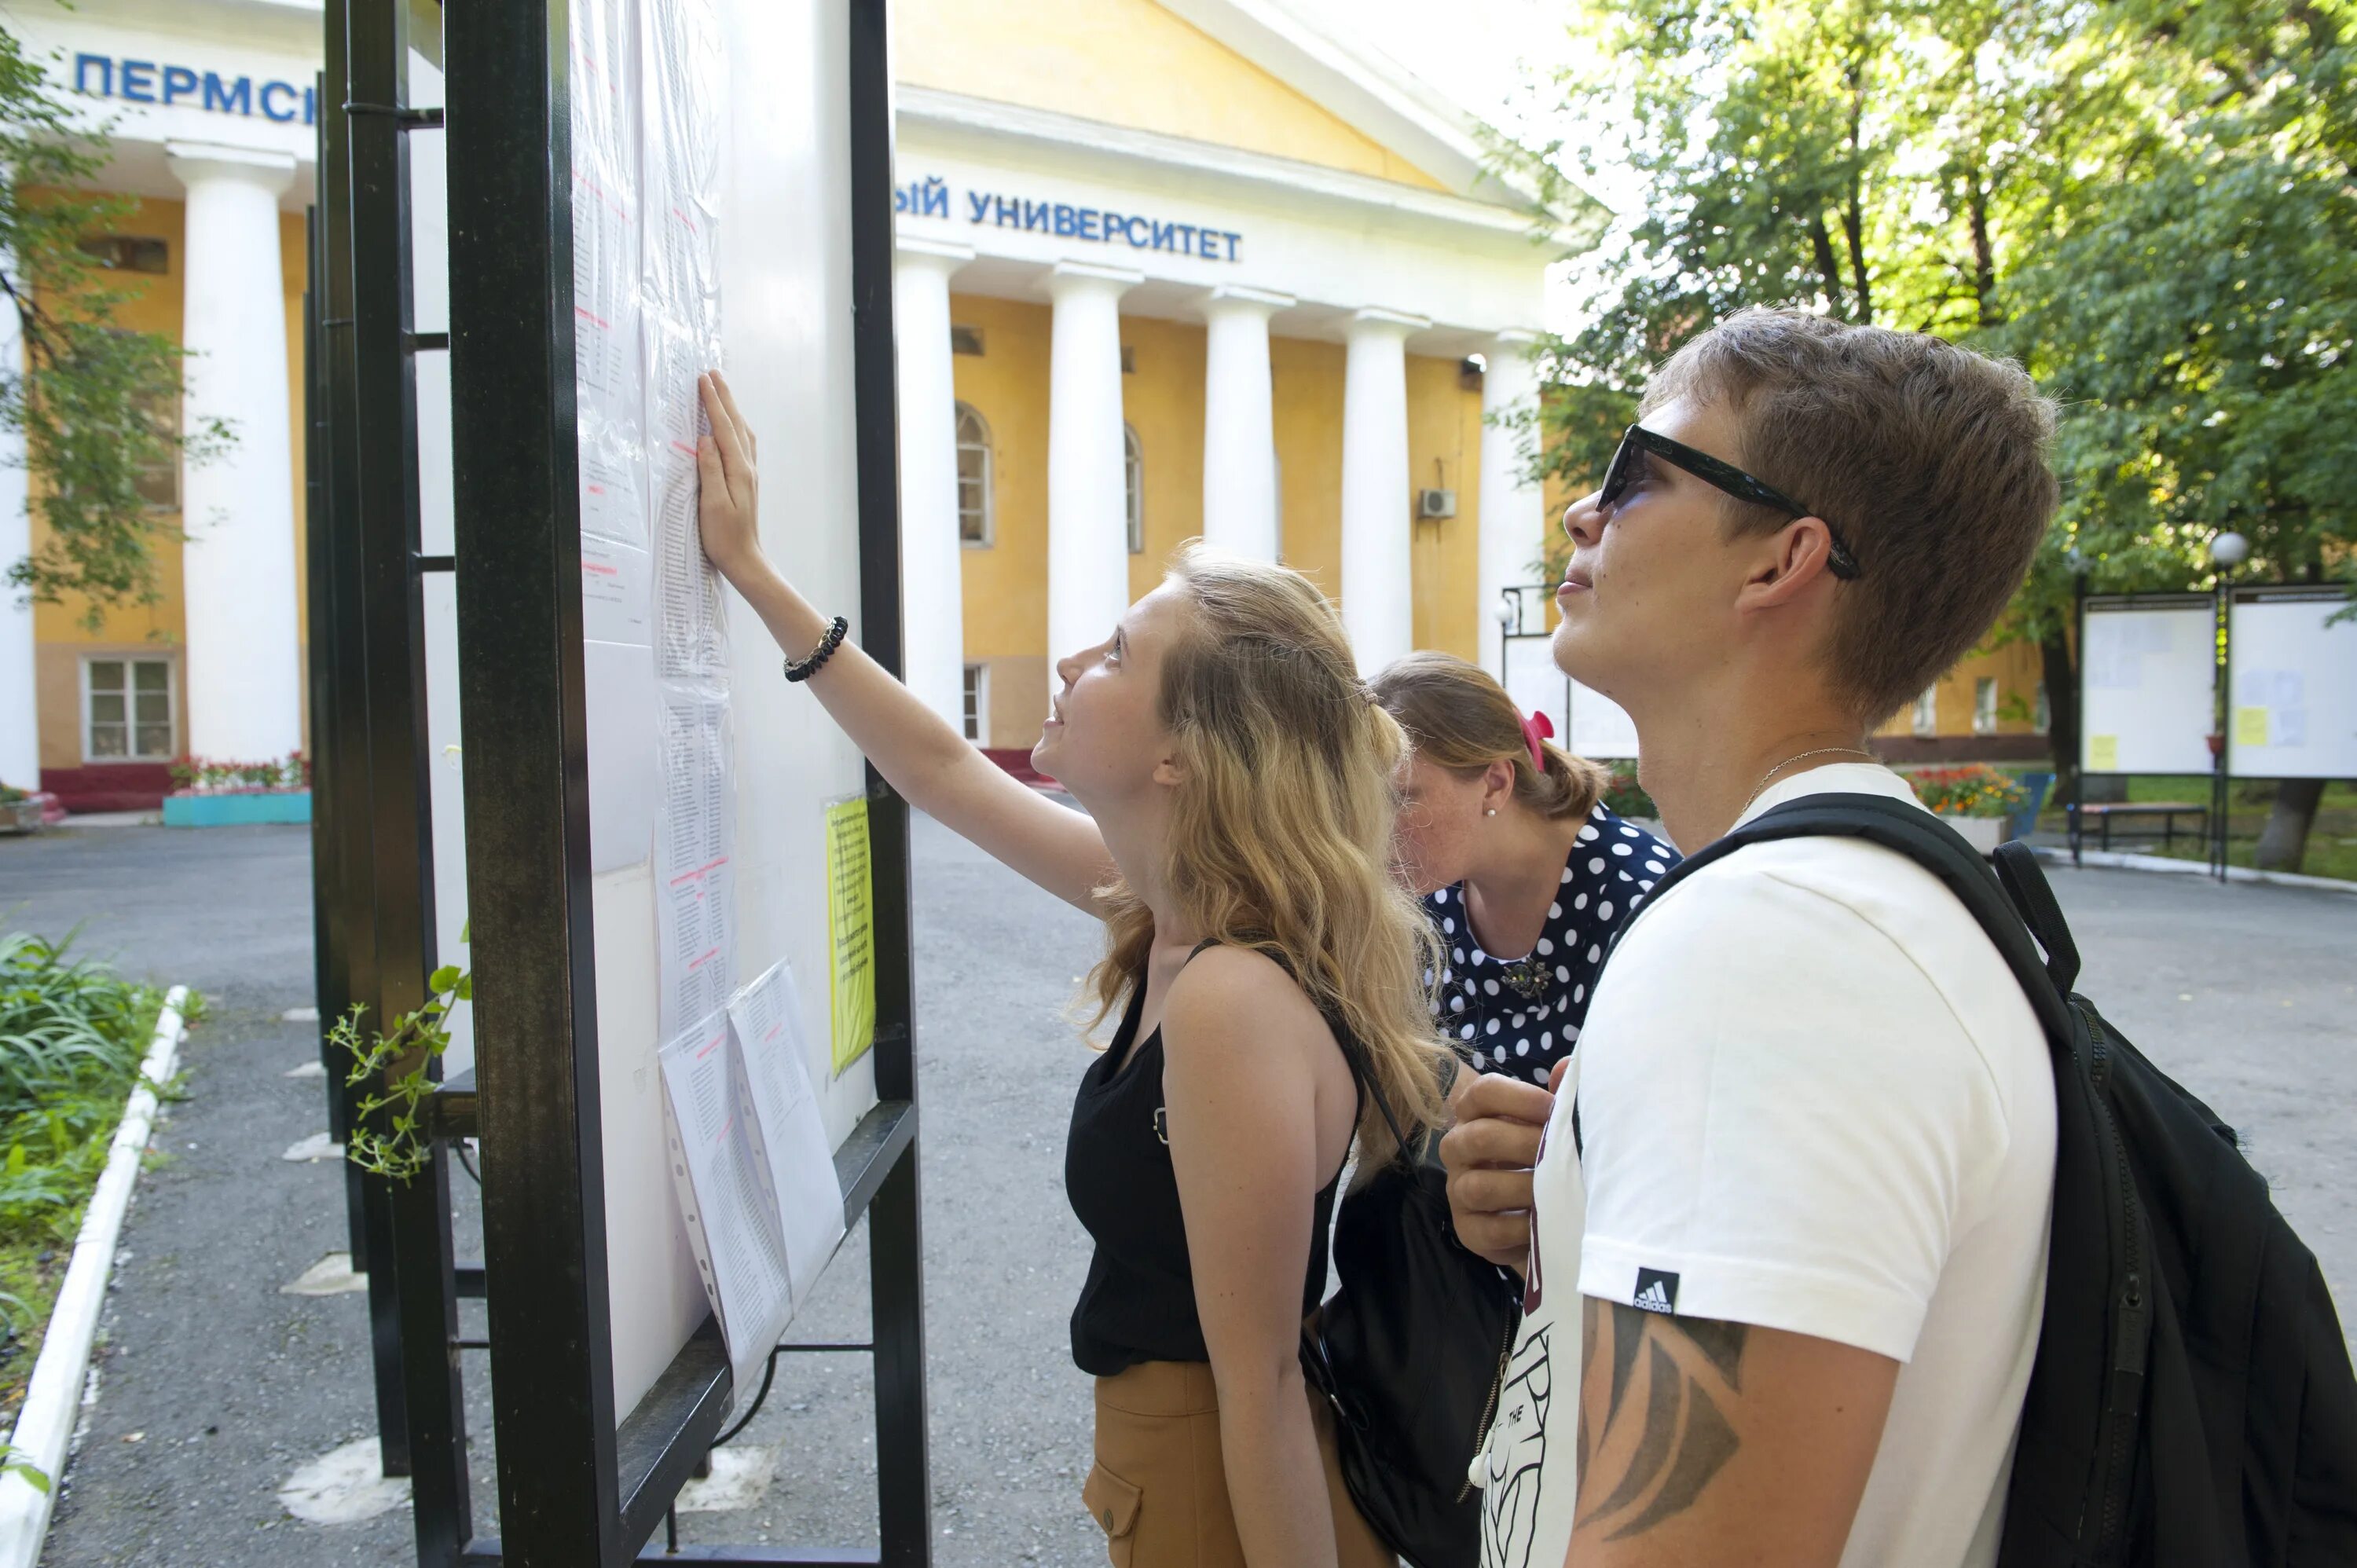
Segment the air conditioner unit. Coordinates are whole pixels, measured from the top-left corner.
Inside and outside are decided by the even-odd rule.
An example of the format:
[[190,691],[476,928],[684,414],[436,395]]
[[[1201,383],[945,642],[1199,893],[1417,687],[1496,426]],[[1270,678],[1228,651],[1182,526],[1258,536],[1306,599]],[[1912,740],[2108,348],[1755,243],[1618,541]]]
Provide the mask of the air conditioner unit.
[[1428,521],[1450,519],[1456,515],[1456,494],[1453,489],[1420,489],[1416,493],[1416,517],[1418,521]]

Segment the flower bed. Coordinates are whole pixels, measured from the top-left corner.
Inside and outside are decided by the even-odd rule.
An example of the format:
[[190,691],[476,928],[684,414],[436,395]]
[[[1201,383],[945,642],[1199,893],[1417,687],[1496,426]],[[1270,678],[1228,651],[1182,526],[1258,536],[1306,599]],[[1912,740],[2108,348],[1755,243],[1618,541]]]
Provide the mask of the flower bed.
[[164,800],[164,822],[168,827],[199,827],[271,823],[299,823],[310,821],[309,761],[298,749],[282,760],[249,762],[185,757],[170,765],[177,789]]
[[1923,806],[1943,816],[1985,819],[2007,817],[2025,805],[2028,797],[2021,784],[2011,776],[1986,765],[1975,764],[1952,768],[1921,769],[1907,776]]

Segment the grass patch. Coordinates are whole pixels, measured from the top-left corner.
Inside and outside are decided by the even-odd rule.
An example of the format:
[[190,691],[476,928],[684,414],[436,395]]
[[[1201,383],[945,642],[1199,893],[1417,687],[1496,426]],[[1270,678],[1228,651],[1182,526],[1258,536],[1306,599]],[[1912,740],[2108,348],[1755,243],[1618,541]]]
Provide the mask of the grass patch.
[[[2298,872],[2305,875],[2357,881],[2357,781],[2330,781],[2326,784]],[[2230,787],[2227,831],[2229,864],[2251,867],[2257,840],[2271,811],[2275,785],[2267,780],[2234,780]],[[2127,797],[2131,803],[2187,801],[2208,805],[2212,783],[2208,775],[2137,776],[2128,779]],[[2158,840],[2157,821],[2147,822],[2121,822],[2114,825],[2113,849],[2199,862],[2208,860],[2208,847],[2179,833],[2174,844],[2165,848]],[[2060,800],[2050,800],[2050,809],[2041,815],[2040,828],[2067,834],[2068,823]],[[2093,848],[2100,841],[2091,823],[2086,843]],[[2147,830],[2155,832],[2150,840],[2140,835]]]
[[90,1197],[163,1004],[161,992],[115,976],[106,966],[70,956],[70,937],[57,942],[27,932],[0,935],[0,1417],[14,1421]]

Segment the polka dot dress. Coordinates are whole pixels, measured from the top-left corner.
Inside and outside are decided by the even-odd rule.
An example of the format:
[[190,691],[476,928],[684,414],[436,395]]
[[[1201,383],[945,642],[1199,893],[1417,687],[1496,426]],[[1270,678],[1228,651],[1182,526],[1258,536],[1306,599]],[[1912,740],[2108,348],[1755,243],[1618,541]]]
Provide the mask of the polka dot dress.
[[1581,829],[1561,875],[1561,884],[1533,950],[1520,959],[1502,960],[1483,950],[1472,935],[1461,884],[1437,891],[1423,901],[1440,940],[1445,967],[1435,1004],[1448,1036],[1461,1055],[1482,1071],[1507,1072],[1544,1084],[1555,1064],[1570,1054],[1579,1037],[1591,992],[1616,930],[1679,857],[1667,844],[1598,807]]

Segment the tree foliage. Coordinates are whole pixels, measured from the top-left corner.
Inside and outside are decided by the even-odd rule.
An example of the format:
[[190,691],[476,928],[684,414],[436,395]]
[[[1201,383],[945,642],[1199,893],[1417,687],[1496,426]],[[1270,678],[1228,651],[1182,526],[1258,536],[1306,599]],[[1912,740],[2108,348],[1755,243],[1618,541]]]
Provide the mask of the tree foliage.
[[24,362],[0,365],[0,429],[22,435],[36,510],[47,535],[27,559],[5,564],[7,583],[34,602],[82,601],[84,622],[95,629],[107,607],[156,602],[161,596],[155,548],[178,532],[142,495],[142,480],[184,460],[201,462],[223,450],[232,437],[227,422],[212,419],[184,434],[178,414],[183,351],[167,336],[120,328],[115,314],[142,286],[119,276],[85,242],[112,231],[135,207],[130,199],[85,191],[107,161],[103,137],[92,135],[14,35],[0,27],[0,285],[23,320]]
[[1712,322],[1748,304],[1800,306],[1860,322],[1927,331],[2018,359],[2065,409],[2056,457],[2066,489],[2056,527],[2002,634],[2060,646],[2078,575],[2097,590],[2193,587],[2208,582],[2207,542],[2230,527],[2254,541],[2249,578],[2312,581],[2352,575],[2357,492],[2357,5],[2351,0],[1773,0],[1738,7],[1684,0],[1598,0],[1578,15],[1582,63],[1555,83],[1565,134],[1511,158],[1543,188],[1622,166],[1641,181],[1643,199],[1583,273],[1589,325],[1555,344],[1542,465],[1574,483],[1597,475],[1651,367]]

